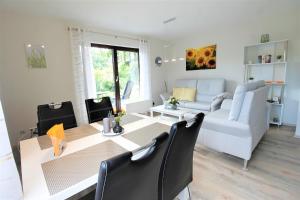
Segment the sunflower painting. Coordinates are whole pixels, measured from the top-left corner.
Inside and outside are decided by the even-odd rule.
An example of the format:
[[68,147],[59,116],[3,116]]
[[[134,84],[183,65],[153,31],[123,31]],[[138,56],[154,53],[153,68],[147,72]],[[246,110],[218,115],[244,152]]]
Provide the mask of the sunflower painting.
[[213,45],[205,47],[196,49],[197,48],[190,48],[186,50],[186,70],[199,70],[212,69],[216,69],[216,45]]

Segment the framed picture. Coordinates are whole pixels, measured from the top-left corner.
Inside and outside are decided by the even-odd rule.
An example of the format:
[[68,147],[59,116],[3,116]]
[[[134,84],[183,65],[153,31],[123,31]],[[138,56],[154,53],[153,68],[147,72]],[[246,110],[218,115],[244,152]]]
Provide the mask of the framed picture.
[[40,69],[47,68],[45,53],[45,46],[43,45],[38,45],[26,44],[25,46],[25,50],[28,67],[31,68]]
[[216,45],[212,45],[210,46],[199,48],[190,48],[186,50],[186,69],[187,71],[192,70],[201,70],[212,69],[216,69]]

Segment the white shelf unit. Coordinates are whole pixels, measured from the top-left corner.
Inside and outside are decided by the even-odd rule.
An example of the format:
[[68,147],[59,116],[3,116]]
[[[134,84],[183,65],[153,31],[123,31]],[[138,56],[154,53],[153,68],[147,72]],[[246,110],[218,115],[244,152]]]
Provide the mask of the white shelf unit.
[[[247,82],[262,80],[265,80],[270,87],[269,95],[268,96],[268,100],[273,100],[274,96],[279,98],[279,102],[270,103],[270,124],[282,125],[283,112],[284,106],[284,101],[286,82],[287,58],[288,40],[280,40],[278,41],[274,41],[245,46],[244,51],[244,60],[245,70],[244,81]],[[261,55],[271,55],[271,63],[260,63],[258,57]],[[276,58],[281,54],[281,59]]]

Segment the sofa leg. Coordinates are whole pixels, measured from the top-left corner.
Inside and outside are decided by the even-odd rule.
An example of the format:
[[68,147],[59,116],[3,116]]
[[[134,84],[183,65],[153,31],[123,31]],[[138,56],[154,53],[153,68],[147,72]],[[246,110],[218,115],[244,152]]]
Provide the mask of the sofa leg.
[[243,170],[248,170],[247,166],[248,164],[248,160],[245,159],[244,162]]

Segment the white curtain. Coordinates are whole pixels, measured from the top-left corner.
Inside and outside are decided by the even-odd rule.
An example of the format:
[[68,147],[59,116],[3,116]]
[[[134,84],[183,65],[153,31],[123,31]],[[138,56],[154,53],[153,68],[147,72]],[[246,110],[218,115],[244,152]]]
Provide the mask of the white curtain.
[[72,60],[73,74],[74,78],[75,96],[75,102],[74,107],[76,115],[77,120],[79,124],[88,123],[86,110],[85,105],[85,99],[90,98],[96,98],[96,88],[93,72],[93,68],[91,64],[90,49],[90,44],[86,41],[85,37],[85,33],[83,29],[71,27],[69,28],[71,44]]
[[151,83],[151,73],[150,54],[150,47],[148,41],[141,39],[140,42],[139,46],[140,64],[140,96],[145,100],[152,100]]

